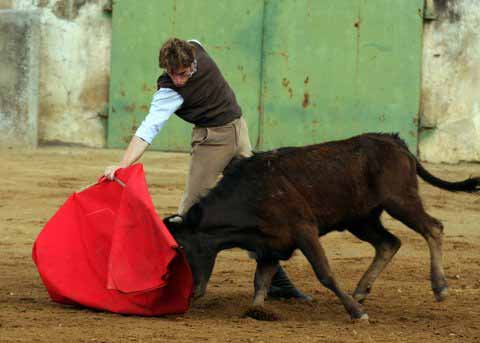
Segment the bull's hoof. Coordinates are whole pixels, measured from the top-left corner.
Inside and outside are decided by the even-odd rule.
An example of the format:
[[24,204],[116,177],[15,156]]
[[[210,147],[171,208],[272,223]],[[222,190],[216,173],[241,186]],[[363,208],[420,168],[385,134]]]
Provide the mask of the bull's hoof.
[[369,322],[369,318],[368,314],[364,313],[357,317],[358,318],[353,317],[352,320],[356,323],[364,323],[368,324]]
[[243,317],[248,317],[252,318],[256,320],[265,321],[276,321],[281,320],[280,316],[274,312],[266,309],[264,307],[258,306],[251,306],[243,315]]
[[193,294],[193,300],[195,301],[201,298],[205,295],[206,291],[206,287],[198,286],[194,289]]
[[436,301],[439,302],[446,300],[448,296],[448,287],[446,286],[440,289],[434,289],[434,293]]

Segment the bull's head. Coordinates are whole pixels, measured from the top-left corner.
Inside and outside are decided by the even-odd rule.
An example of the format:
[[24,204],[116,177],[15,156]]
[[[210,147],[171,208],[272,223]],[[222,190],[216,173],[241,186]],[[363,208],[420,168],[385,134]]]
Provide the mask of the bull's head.
[[201,218],[201,210],[199,206],[195,205],[188,212],[185,217],[175,216],[168,217],[164,219],[164,223],[172,234],[177,242],[184,251],[193,275],[194,283],[194,298],[198,298],[204,295],[209,280],[213,269],[217,253],[213,247],[207,239],[206,234],[202,233],[198,228]]

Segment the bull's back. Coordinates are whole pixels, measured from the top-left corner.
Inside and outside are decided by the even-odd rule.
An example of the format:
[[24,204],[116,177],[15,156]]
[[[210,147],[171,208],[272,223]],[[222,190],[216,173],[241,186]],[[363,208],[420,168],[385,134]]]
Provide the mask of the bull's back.
[[266,183],[268,187],[265,194],[278,194],[278,188],[283,190],[283,196],[272,197],[266,198],[265,209],[272,208],[282,213],[292,213],[292,209],[302,212],[308,211],[303,207],[308,207],[317,221],[326,226],[337,226],[359,217],[368,215],[381,201],[381,191],[378,184],[387,163],[392,169],[392,156],[402,154],[403,147],[395,140],[395,136],[385,135],[367,134],[349,139],[304,147],[280,149],[266,156],[264,163],[276,171],[266,176]]
[[330,227],[340,226],[345,222],[367,214],[381,201],[378,180],[382,178],[386,164],[389,170],[395,170],[398,158],[405,149],[395,140],[395,136],[370,134],[366,134],[348,139],[303,147],[289,147],[256,154],[252,157],[240,161],[230,168],[216,187],[201,201],[202,205],[221,215],[209,216],[215,219],[215,225],[238,224],[238,213],[242,213],[242,223],[247,222],[250,227],[263,225],[267,223],[273,227],[312,218],[322,225]]

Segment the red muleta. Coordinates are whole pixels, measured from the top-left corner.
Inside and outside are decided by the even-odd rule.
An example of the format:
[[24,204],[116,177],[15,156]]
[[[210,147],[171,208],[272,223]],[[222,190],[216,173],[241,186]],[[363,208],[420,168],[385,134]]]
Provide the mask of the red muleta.
[[142,165],[138,164],[118,171],[116,175],[119,182],[108,181],[103,178],[96,184],[80,192],[73,194],[47,223],[35,241],[32,254],[39,273],[52,300],[65,304],[74,304],[117,313],[151,316],[186,312],[189,307],[193,285],[192,275],[186,260],[174,239],[157,214],[149,194]]

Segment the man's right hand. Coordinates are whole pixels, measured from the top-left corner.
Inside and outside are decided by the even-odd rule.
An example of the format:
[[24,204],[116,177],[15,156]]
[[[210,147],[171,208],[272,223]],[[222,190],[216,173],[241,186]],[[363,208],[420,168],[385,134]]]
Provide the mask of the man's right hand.
[[121,168],[125,168],[131,165],[137,161],[143,154],[149,145],[149,143],[134,135],[131,140],[126,150],[122,159],[118,165],[112,165],[105,168],[104,175],[108,180],[114,180],[115,174],[116,171]]
[[119,165],[113,165],[105,168],[104,175],[107,179],[112,180],[113,180],[115,176],[115,172],[122,167],[118,166]]

